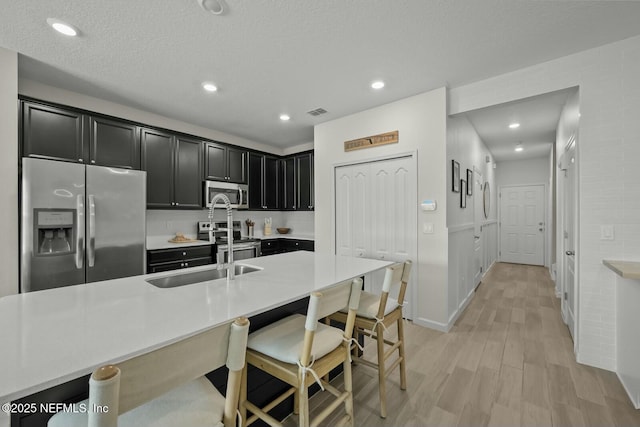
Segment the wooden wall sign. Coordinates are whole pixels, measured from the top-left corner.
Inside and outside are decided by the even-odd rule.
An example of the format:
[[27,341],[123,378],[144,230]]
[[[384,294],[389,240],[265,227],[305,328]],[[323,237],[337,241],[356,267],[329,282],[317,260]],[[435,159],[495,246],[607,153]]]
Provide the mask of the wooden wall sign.
[[357,139],[344,142],[344,151],[346,152],[361,149],[390,144],[399,142],[399,132],[398,130],[390,132],[376,135]]

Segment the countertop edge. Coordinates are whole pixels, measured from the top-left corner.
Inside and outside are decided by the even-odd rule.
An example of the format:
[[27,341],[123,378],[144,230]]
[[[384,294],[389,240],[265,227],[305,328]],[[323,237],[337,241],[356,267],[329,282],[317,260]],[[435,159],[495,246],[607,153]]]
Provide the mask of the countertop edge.
[[631,279],[640,280],[640,262],[627,261],[617,260],[603,260],[602,263],[608,268],[621,277],[627,279]]

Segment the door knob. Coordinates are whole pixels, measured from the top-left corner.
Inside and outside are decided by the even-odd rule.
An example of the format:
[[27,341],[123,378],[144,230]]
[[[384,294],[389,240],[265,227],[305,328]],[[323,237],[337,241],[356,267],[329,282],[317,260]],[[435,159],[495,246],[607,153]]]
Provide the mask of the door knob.
[[544,231],[544,229],[543,228],[539,228],[539,231]]
[[574,253],[576,252],[572,251],[569,250],[564,253],[567,253],[565,254],[569,256],[573,256],[576,254]]

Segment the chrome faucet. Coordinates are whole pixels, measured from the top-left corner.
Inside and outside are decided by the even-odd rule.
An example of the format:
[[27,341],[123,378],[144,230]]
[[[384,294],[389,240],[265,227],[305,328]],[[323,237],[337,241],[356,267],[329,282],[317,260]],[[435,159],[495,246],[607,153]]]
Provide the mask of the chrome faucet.
[[[214,231],[227,231],[228,253],[228,263],[226,264],[227,272],[227,281],[234,280],[235,276],[235,267],[233,257],[233,231],[232,210],[230,201],[226,195],[220,193],[213,196],[208,216],[210,224],[209,231],[209,240],[211,243],[215,243],[215,238]],[[213,214],[216,203],[220,200],[224,202],[227,214],[227,228],[225,229],[215,227],[215,223],[213,221]],[[220,269],[224,267],[224,259],[217,259],[217,268]]]

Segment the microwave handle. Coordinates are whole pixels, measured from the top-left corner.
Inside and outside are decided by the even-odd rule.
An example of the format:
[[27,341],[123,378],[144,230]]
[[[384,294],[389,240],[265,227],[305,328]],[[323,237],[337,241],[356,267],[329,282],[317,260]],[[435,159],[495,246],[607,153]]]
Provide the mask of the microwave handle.
[[241,207],[244,203],[243,202],[243,198],[244,190],[240,188],[239,190],[238,188],[239,194],[239,204]]

